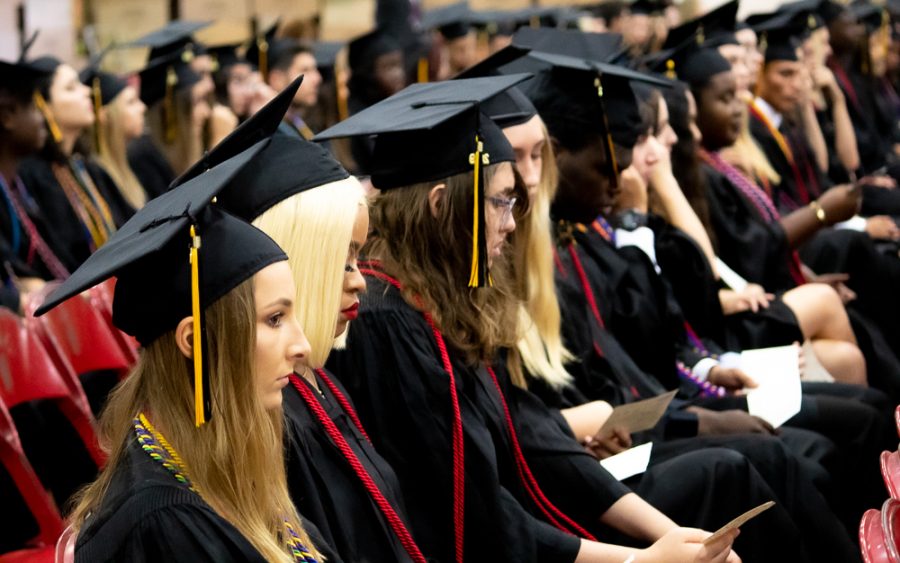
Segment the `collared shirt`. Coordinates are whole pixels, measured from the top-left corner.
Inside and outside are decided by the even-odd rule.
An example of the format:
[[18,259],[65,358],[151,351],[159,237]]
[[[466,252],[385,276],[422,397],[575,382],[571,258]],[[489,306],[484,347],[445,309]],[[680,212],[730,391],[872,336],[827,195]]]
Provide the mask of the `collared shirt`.
[[755,102],[758,109],[765,114],[765,115],[776,129],[780,128],[783,121],[783,116],[778,112],[767,102],[761,97],[756,97]]

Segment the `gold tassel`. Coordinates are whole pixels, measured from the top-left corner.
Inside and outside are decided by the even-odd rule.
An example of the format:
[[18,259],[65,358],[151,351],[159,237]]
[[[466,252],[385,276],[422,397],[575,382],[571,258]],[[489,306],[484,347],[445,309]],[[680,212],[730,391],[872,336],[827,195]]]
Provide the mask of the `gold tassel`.
[[190,254],[191,274],[191,294],[193,329],[193,354],[194,376],[195,426],[199,427],[206,422],[204,399],[202,332],[200,301],[199,274],[199,251],[201,244],[201,239],[196,233],[196,227],[192,224],[190,228],[191,244]]
[[429,82],[429,62],[428,57],[420,57],[418,61],[417,68],[417,83],[425,83]]
[[48,105],[44,97],[39,91],[35,90],[33,94],[33,98],[35,105],[42,114],[46,122],[52,138],[55,143],[59,144],[62,140],[62,134]]
[[173,67],[167,68],[166,83],[166,90],[164,100],[165,141],[169,144],[175,141],[177,133],[177,120],[174,95],[178,80],[177,75]]
[[484,213],[482,199],[481,166],[489,164],[489,155],[483,152],[483,144],[477,133],[475,138],[476,146],[475,152],[469,155],[469,160],[474,168],[473,197],[472,257],[468,287],[473,288],[486,286],[491,287],[493,283],[490,273],[483,274],[487,257],[482,255],[482,240],[484,236],[482,229],[482,217]]
[[603,99],[603,90],[601,78],[598,76],[595,80],[595,85],[600,99],[601,111],[603,118],[603,124],[606,132],[607,142],[607,154],[611,168],[612,176],[611,181],[613,186],[617,186],[619,172],[617,160],[615,156],[613,142]]
[[95,117],[93,132],[93,137],[95,148],[98,154],[102,149],[102,129],[100,121],[100,116],[103,104],[102,99],[101,81],[99,76],[94,76],[92,83],[93,105]]
[[675,71],[675,61],[669,58],[666,62],[666,67],[665,76],[670,79],[674,80],[677,79],[677,75]]
[[259,54],[259,71],[264,81],[268,81],[268,50],[269,46],[265,37],[260,38],[257,43]]

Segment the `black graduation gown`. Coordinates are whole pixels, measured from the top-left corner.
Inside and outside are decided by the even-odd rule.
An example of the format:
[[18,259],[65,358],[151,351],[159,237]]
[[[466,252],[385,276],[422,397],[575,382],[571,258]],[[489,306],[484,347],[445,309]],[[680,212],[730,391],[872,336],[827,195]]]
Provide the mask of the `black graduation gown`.
[[734,351],[785,345],[805,340],[795,315],[778,296],[765,308],[755,312],[750,311],[729,315],[724,315],[718,295],[719,286],[705,256],[693,240],[681,231],[658,218],[653,217],[652,225],[656,236],[655,250],[659,265],[686,320],[698,334],[711,339],[727,350]]
[[144,134],[128,143],[127,156],[129,164],[148,196],[148,199],[152,199],[168,191],[170,185],[175,179],[175,172],[165,156],[157,146],[149,134]]
[[[19,168],[19,175],[35,205],[27,210],[38,231],[63,265],[72,273],[91,253],[91,239],[90,234],[72,207],[52,170],[50,161],[38,156],[31,156],[22,161]],[[122,225],[133,212],[107,174],[89,160],[86,168],[100,195],[106,203],[116,226]]]
[[[75,563],[127,562],[132,563],[166,561],[192,563],[265,563],[265,559],[241,534],[234,526],[220,516],[198,495],[181,484],[160,464],[149,457],[132,436],[100,506],[87,520],[78,535],[75,548]],[[336,560],[327,545],[322,542],[313,526],[304,525],[318,548],[331,561]]]
[[867,173],[872,172],[885,165],[885,145],[879,134],[878,129],[874,121],[873,102],[869,94],[871,86],[868,80],[856,69],[843,67],[836,60],[830,60],[829,64],[838,79],[838,83],[846,98],[849,113],[854,129],[863,171]]
[[[286,457],[288,486],[298,511],[315,524],[328,544],[347,562],[397,562],[410,560],[406,551],[359,479],[293,385],[288,385],[283,392],[287,445]],[[381,491],[409,528],[401,496],[401,486],[392,468],[375,450],[371,443],[362,435],[326,385],[319,381],[319,392],[303,381],[316,394],[329,417],[333,421]],[[340,388],[340,383],[332,376],[332,381]]]
[[[432,332],[422,315],[406,303],[395,288],[369,276],[367,293],[362,296],[359,318],[350,324],[346,349],[332,353],[328,366],[351,394],[360,417],[378,452],[391,464],[399,479],[413,535],[426,556],[445,563],[455,559],[453,520],[452,417],[448,379]],[[574,561],[579,547],[579,540],[537,519],[530,511],[519,483],[511,453],[499,439],[506,434],[486,417],[478,405],[485,401],[483,376],[451,352],[464,436],[465,484],[465,561],[503,562]],[[600,513],[628,490],[614,482],[608,490],[600,492],[606,500],[597,508]]]

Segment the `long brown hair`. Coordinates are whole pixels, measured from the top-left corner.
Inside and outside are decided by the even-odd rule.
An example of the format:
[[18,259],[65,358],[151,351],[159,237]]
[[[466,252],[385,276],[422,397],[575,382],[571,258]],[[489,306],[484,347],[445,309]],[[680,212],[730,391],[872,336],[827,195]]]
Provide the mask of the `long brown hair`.
[[102,444],[109,454],[109,461],[97,480],[79,494],[70,519],[76,531],[83,526],[88,515],[99,506],[107,492],[116,468],[123,460],[133,427],[132,420],[142,411],[159,428],[184,461],[185,469],[198,493],[218,514],[233,524],[268,561],[293,561],[285,544],[285,519],[289,521],[306,546],[315,552],[288,495],[284,466],[281,409],[267,411],[258,397],[253,369],[256,317],[251,278],[206,309],[213,418],[200,429],[194,427],[191,364],[176,345],[174,331],[163,335],[144,349],[137,367],[113,392],[100,419]]
[[176,175],[180,175],[201,158],[203,151],[202,135],[197,135],[193,121],[193,100],[192,88],[176,89],[174,98],[176,128],[174,141],[170,143],[166,141],[166,125],[165,102],[161,101],[148,108],[145,117],[146,125],[153,139],[166,156]]
[[98,117],[93,126],[100,129],[99,142],[95,155],[96,160],[110,176],[127,202],[136,210],[141,208],[146,204],[147,195],[143,187],[133,171],[128,161],[126,148],[129,141],[123,127],[123,114],[126,110],[127,102],[125,96],[120,94],[104,107],[105,111],[105,118]]
[[[410,304],[417,307],[418,299],[431,314],[447,341],[473,363],[493,357],[499,348],[513,348],[516,342],[516,298],[508,262],[501,257],[494,260],[490,271],[495,285],[491,288],[468,288],[471,230],[473,173],[455,175],[442,181],[423,183],[384,191],[375,199],[371,211],[373,232],[363,252],[368,258],[380,260],[386,272],[398,278],[404,285],[404,296]],[[430,190],[442,182],[446,187],[445,196],[437,207],[437,213],[433,215],[429,201]],[[499,166],[511,166],[511,163],[501,163],[484,168],[485,185],[489,185]],[[517,191],[523,192],[521,182],[517,180]]]

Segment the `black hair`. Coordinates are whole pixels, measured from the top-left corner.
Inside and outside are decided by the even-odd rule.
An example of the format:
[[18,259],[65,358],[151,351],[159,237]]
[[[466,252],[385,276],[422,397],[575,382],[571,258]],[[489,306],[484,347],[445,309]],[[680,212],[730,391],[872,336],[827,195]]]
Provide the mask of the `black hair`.
[[269,58],[269,70],[287,71],[292,65],[296,57],[301,54],[313,54],[312,48],[308,45],[302,42],[293,40],[281,40],[287,43],[274,49]]

